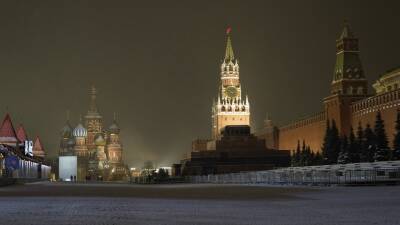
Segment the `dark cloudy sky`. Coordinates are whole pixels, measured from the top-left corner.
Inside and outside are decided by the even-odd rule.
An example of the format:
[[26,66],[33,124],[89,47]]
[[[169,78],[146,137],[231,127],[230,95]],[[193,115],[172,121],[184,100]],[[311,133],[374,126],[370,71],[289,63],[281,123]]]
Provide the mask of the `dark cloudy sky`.
[[328,94],[335,58],[335,40],[341,31],[344,19],[349,20],[355,33],[360,39],[361,58],[368,78],[372,82],[384,71],[400,65],[400,1],[282,1],[116,1],[55,1],[22,1],[6,0],[0,2],[0,72],[1,80],[0,111],[3,115],[8,108],[16,125],[23,122],[31,137],[40,135],[49,154],[54,156],[58,152],[59,132],[65,121],[65,110],[70,109],[72,122],[77,122],[80,114],[85,114],[88,108],[88,88],[94,83],[99,91],[98,104],[107,126],[111,123],[113,111],[117,112],[122,131],[125,161],[131,166],[140,166],[143,160],[154,160],[160,165],[167,165],[178,160],[183,153],[190,150],[191,140],[197,137],[210,137],[210,117],[212,98],[216,96],[219,76],[219,67],[225,48],[225,28],[231,24],[234,50],[240,61],[242,87],[250,97],[253,125],[260,127],[267,111],[277,124],[283,124],[321,109],[321,99]]

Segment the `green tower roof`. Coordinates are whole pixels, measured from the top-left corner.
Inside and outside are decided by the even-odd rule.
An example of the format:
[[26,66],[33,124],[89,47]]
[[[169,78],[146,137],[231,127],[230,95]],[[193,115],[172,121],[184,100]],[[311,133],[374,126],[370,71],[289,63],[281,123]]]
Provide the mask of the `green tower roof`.
[[227,62],[229,61],[233,61],[234,59],[234,54],[231,41],[230,34],[231,28],[229,27],[226,32],[227,36],[227,43],[226,47],[225,56],[224,60]]

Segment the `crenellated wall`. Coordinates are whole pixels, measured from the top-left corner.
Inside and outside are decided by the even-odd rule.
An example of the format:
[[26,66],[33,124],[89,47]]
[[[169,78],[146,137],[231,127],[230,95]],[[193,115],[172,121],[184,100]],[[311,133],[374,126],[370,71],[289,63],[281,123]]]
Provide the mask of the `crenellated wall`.
[[393,139],[395,132],[395,122],[397,115],[397,110],[400,109],[400,89],[388,92],[378,95],[370,97],[360,101],[355,102],[351,105],[352,119],[352,127],[356,130],[360,121],[363,128],[365,128],[368,122],[373,130],[377,113],[379,110],[384,121],[386,133],[387,134],[390,146],[392,146]]
[[319,151],[321,148],[323,139],[325,134],[326,126],[326,116],[325,112],[321,112],[312,116],[295,122],[285,126],[279,127],[279,149],[288,150],[293,150],[297,148],[298,139],[302,144],[303,139],[310,148],[314,151]]
[[[350,106],[349,116],[340,117],[341,119],[345,118],[349,118],[349,122],[345,121],[345,122],[350,124],[353,128],[355,133],[360,122],[364,130],[368,123],[372,129],[374,128],[377,112],[380,111],[384,123],[390,146],[392,146],[395,130],[395,121],[397,116],[397,112],[400,108],[400,89],[392,91],[370,97],[354,102]],[[306,144],[310,146],[313,151],[320,151],[322,146],[326,128],[327,114],[326,112],[321,112],[310,117],[297,121],[285,126],[279,127],[279,149],[292,150],[296,149],[298,140],[302,141],[305,140]],[[339,124],[344,121],[335,121]]]

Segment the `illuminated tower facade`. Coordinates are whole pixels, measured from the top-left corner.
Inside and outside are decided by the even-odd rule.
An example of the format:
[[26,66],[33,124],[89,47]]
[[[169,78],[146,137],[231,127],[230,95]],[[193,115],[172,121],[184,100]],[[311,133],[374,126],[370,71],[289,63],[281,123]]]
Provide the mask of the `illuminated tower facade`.
[[114,115],[114,119],[108,130],[108,134],[107,145],[108,155],[110,166],[114,168],[115,167],[121,166],[123,164],[122,159],[122,146],[120,140],[120,129],[118,123],[117,124],[115,113]]
[[75,128],[73,131],[73,135],[75,139],[74,152],[77,156],[82,157],[87,157],[89,154],[88,149],[86,143],[87,133],[88,135],[87,129],[85,129],[81,122],[75,127]]
[[248,96],[243,96],[239,76],[239,66],[238,59],[234,55],[230,33],[231,29],[229,27],[226,32],[227,38],[225,56],[221,65],[220,80],[218,95],[217,99],[214,102],[212,108],[212,135],[213,139],[219,139],[221,136],[221,131],[228,125],[250,125],[250,106]]
[[334,71],[333,79],[331,85],[331,94],[333,95],[337,94],[355,96],[365,96],[367,93],[368,84],[366,79],[364,73],[359,54],[358,38],[355,37],[351,29],[349,24],[345,22],[343,30],[339,38],[336,42],[336,61]]
[[103,130],[102,121],[102,117],[99,112],[97,106],[96,98],[97,96],[97,91],[96,89],[93,85],[89,92],[90,94],[90,104],[88,112],[86,116],[85,117],[85,126],[87,130],[87,136],[86,143],[89,150],[89,151],[93,151],[96,149],[95,140],[95,139],[98,134],[102,134]]
[[339,130],[340,134],[349,135],[352,122],[351,113],[351,107],[352,103],[368,97],[368,83],[365,77],[359,54],[358,38],[354,34],[351,29],[349,24],[345,22],[343,30],[340,36],[336,41],[336,60],[333,77],[331,85],[331,95],[324,99],[325,109],[326,115],[329,120],[335,120],[337,126]]
[[65,124],[60,133],[61,135],[60,146],[59,155],[62,156],[68,155],[72,155],[74,154],[74,150],[75,140],[73,136],[73,129],[71,125],[70,126],[69,116],[69,112],[67,112],[67,119]]

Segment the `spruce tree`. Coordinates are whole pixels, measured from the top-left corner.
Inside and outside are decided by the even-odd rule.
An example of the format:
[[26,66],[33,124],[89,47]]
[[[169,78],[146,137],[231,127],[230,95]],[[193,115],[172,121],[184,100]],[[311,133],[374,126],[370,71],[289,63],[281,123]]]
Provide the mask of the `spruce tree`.
[[300,141],[298,140],[297,146],[296,150],[294,154],[294,158],[293,162],[294,160],[294,165],[292,166],[299,166],[300,162],[300,154],[301,156],[300,147]]
[[351,161],[349,149],[348,139],[346,135],[344,135],[341,141],[340,150],[337,161],[338,164],[343,164],[350,163]]
[[337,128],[335,120],[332,120],[331,125],[332,123],[331,127],[329,121],[327,121],[325,137],[324,138],[324,142],[322,148],[322,153],[324,160],[325,164],[333,164],[337,163],[337,159],[340,151],[340,144],[341,140],[340,140],[338,128]]
[[357,132],[356,140],[357,146],[359,150],[359,156],[360,162],[366,162],[368,161],[366,157],[367,153],[367,148],[365,144],[365,138],[363,129],[360,121],[359,121],[356,134]]
[[341,140],[339,134],[339,132],[337,128],[335,120],[332,120],[331,136],[332,140],[332,148],[330,152],[330,156],[328,159],[330,164],[334,164],[337,163],[338,156],[340,151],[341,144]]
[[309,161],[309,165],[313,166],[315,162],[315,154],[310,148],[311,147],[308,147],[309,149],[310,154]]
[[348,146],[348,151],[351,164],[352,163],[356,163],[360,162],[360,160],[359,147],[354,134],[353,128],[351,127],[349,139]]
[[295,160],[296,156],[296,150],[292,150],[291,153],[291,165],[292,167],[295,166],[296,162]]
[[395,122],[395,133],[393,143],[393,154],[392,159],[395,160],[400,160],[400,111],[398,108],[397,113],[397,118]]
[[309,146],[308,145],[305,149],[305,157],[304,166],[310,166],[312,163],[312,157],[311,150]]
[[389,160],[390,156],[390,150],[388,146],[388,141],[385,130],[384,125],[384,121],[382,120],[380,111],[377,112],[374,130],[375,135],[376,139],[376,150],[374,156],[374,160],[377,161],[382,161]]
[[318,151],[315,155],[313,162],[313,165],[322,165],[324,160],[323,161],[323,157],[321,153],[319,152]]
[[327,120],[326,123],[326,127],[325,134],[321,151],[322,153],[322,155],[321,155],[324,162],[328,162],[329,153],[331,148],[332,138],[330,124],[329,120]]
[[375,135],[369,124],[367,124],[365,129],[364,132],[364,141],[363,150],[364,150],[361,155],[362,160],[365,162],[373,162],[376,149],[375,136]]
[[306,160],[307,155],[306,150],[305,140],[303,140],[302,148],[301,152],[300,163],[301,166],[305,166],[306,164],[307,158]]

